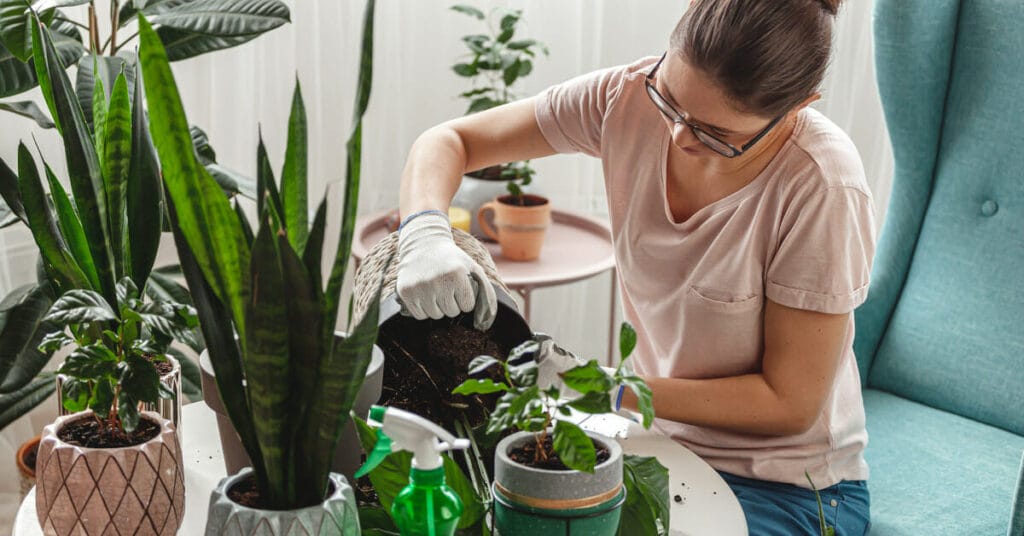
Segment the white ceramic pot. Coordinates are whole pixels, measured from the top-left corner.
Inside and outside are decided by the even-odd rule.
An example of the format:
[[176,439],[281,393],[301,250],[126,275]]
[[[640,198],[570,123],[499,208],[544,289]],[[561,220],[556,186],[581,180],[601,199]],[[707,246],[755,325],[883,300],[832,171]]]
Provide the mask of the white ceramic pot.
[[[451,205],[469,210],[470,216],[470,234],[481,240],[494,241],[484,233],[478,222],[478,213],[481,206],[497,197],[508,194],[507,185],[508,181],[499,179],[495,180],[478,178],[468,175],[464,175],[460,186],[452,200]],[[531,184],[521,188],[524,193],[540,194],[535,183]]]

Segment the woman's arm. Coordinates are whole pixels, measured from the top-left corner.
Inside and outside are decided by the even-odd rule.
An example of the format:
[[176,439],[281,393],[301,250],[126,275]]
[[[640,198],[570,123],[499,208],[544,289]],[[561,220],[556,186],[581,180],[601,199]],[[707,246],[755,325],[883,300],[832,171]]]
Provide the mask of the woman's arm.
[[536,120],[534,109],[536,97],[525,99],[452,120],[427,130],[412,145],[402,177],[400,197],[400,211],[404,215],[427,209],[447,210],[464,173],[498,164],[547,156],[555,153],[542,134]]
[[[743,433],[775,436],[800,434],[810,429],[820,414],[834,381],[843,352],[850,313],[828,314],[786,307],[769,300],[765,308],[764,330],[765,346],[761,372],[724,378],[692,380],[687,379],[644,377],[652,390],[656,416],[669,420]],[[636,399],[628,389],[624,394],[623,407],[636,410]]]

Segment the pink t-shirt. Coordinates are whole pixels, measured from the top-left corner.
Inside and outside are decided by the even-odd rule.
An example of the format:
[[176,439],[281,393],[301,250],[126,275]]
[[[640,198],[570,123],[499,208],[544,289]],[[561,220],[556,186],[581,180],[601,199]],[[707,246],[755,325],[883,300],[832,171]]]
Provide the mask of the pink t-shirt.
[[[635,63],[586,74],[544,91],[537,102],[536,115],[541,130],[553,149],[563,153],[582,152],[602,160],[625,317],[635,327],[639,339],[632,363],[639,375],[701,379],[760,372],[763,354],[763,317],[766,299],[794,308],[830,313],[852,312],[866,297],[875,243],[872,202],[859,155],[847,135],[813,108],[801,110],[791,137],[759,177],[732,194],[705,207],[681,224],[673,222],[666,194],[666,162],[671,133],[645,92],[644,78],[657,58],[646,58]],[[658,426],[718,469],[741,476],[806,486],[805,470],[820,489],[844,480],[866,480],[869,471],[862,455],[867,439],[858,368],[853,352],[854,325],[852,314],[838,373],[823,410],[811,429],[800,435],[776,437],[738,433],[658,419]]]

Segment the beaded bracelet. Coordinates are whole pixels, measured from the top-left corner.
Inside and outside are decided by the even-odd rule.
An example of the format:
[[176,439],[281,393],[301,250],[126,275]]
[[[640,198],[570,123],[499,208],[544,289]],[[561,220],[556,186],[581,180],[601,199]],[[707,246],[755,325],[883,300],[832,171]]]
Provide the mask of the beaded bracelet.
[[448,218],[448,214],[440,210],[434,209],[429,209],[427,210],[423,210],[412,214],[404,218],[400,224],[398,229],[399,233],[409,222],[418,217],[427,214],[437,214],[443,217],[447,220]]

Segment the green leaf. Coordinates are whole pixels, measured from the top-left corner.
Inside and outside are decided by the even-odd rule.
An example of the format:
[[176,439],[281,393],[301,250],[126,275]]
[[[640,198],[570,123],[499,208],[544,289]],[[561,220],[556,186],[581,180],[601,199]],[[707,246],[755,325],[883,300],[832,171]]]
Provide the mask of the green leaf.
[[189,356],[172,346],[168,348],[167,353],[175,358],[180,364],[182,380],[182,392],[191,402],[195,402],[203,400],[203,396],[201,384],[201,373],[198,364]]
[[474,394],[488,394],[497,392],[508,391],[509,389],[507,385],[503,383],[496,383],[491,379],[477,380],[479,379],[468,379],[452,391],[453,394],[467,395]]
[[626,376],[621,379],[622,384],[631,389],[638,400],[638,409],[642,415],[642,424],[644,428],[649,428],[653,422],[655,414],[653,404],[652,393],[649,387],[641,377],[635,376]]
[[474,17],[479,20],[485,20],[485,14],[480,10],[472,6],[464,5],[453,5],[450,9],[454,11],[468,15]]
[[503,81],[506,86],[510,86],[514,84],[518,77],[521,64],[521,62],[517,59],[508,67],[504,69],[503,74]]
[[504,431],[512,427],[515,423],[528,415],[527,409],[532,402],[539,401],[540,389],[535,385],[525,389],[514,389],[507,392],[499,399],[491,416],[486,430],[488,434]]
[[[126,237],[127,227],[127,194],[132,145],[132,113],[127,81],[124,75],[120,74],[116,80],[112,92],[103,132],[104,140],[103,175],[105,182],[109,222],[108,227],[110,233],[115,272],[119,277],[127,273],[125,262],[127,243]],[[153,212],[149,217],[154,220],[159,212]]]
[[87,346],[75,348],[68,356],[59,369],[61,373],[83,381],[92,381],[114,372],[118,365],[118,357],[101,342]]
[[24,0],[0,0],[0,40],[7,49],[22,62],[27,62],[32,55],[32,47],[30,27],[32,18],[30,12],[28,2]]
[[101,170],[103,167],[103,159],[105,155],[104,149],[106,116],[108,111],[106,87],[103,83],[101,78],[95,78],[92,96],[92,126],[96,151],[100,159]]
[[155,31],[159,38],[166,48],[166,53],[169,61],[178,61],[194,57],[211,52],[231,48],[245,43],[259,36],[259,34],[226,37],[201,34],[177,30],[166,26],[161,26]]
[[59,292],[74,288],[90,288],[88,280],[67,248],[52,214],[34,161],[24,144],[19,144],[19,183],[20,193],[28,219],[29,226],[40,252],[47,274]]
[[112,380],[106,378],[102,378],[95,383],[88,405],[89,409],[100,415],[108,415],[113,404],[115,396],[115,391]]
[[[23,62],[8,51],[4,46],[0,43],[0,98],[20,94],[38,85],[34,64],[32,60],[27,63]],[[85,51],[81,42],[62,34],[54,34],[54,44],[63,65],[69,66],[77,62]],[[57,119],[53,117],[54,124],[58,123]],[[50,106],[52,117],[54,109]]]
[[539,372],[538,367],[536,362],[531,359],[515,364],[507,365],[507,371],[513,385],[520,387],[527,387],[535,385],[538,377]]
[[87,123],[92,128],[94,127],[93,116],[93,97],[97,81],[105,88],[113,88],[120,73],[124,72],[127,79],[130,96],[134,95],[137,62],[131,62],[120,56],[94,56],[85,57],[78,65],[75,84],[75,90]]
[[496,39],[497,43],[507,43],[513,36],[515,30],[513,26],[509,28],[504,30],[500,33]]
[[229,37],[249,36],[253,34],[260,34],[274,29],[290,21],[290,14],[287,5],[277,0],[193,0],[188,2],[164,3],[170,5],[168,9],[154,10],[148,6],[143,11],[152,23],[182,31],[210,36]]
[[359,71],[357,81],[355,104],[352,129],[346,145],[347,158],[346,163],[346,176],[340,235],[333,268],[329,277],[325,297],[327,303],[325,311],[325,329],[332,329],[337,320],[340,295],[351,252],[357,214],[361,174],[361,166],[362,120],[368,106],[372,84],[373,38],[375,0],[367,0],[363,21]]
[[513,29],[518,22],[521,16],[521,10],[512,10],[502,18],[500,27],[504,31],[508,30]]
[[160,398],[159,387],[160,381],[159,374],[152,362],[141,356],[129,355],[123,363],[127,365],[120,379],[121,395],[126,395],[138,402],[144,402],[156,405]]
[[[127,226],[125,239],[127,243],[125,266],[134,282],[141,288],[145,286],[158,253],[162,219],[165,212],[162,201],[162,186],[159,168],[148,126],[144,108],[141,76],[136,72],[131,77],[136,88],[131,92],[134,99],[132,105],[130,159],[127,178],[125,206]],[[180,303],[190,303],[190,301],[175,299]],[[137,63],[131,72],[140,69]]]
[[289,331],[282,326],[288,326],[287,293],[283,277],[280,258],[272,228],[264,218],[253,245],[250,269],[252,285],[251,300],[247,303],[246,318],[247,329],[246,352],[243,364],[256,433],[267,470],[267,482],[260,482],[261,492],[266,494],[268,502],[275,505],[287,505],[295,501],[295,482],[286,478],[288,471],[287,459],[289,415],[289,381],[281,381],[289,376]]
[[32,101],[23,101],[19,102],[0,102],[0,110],[4,110],[33,120],[40,128],[54,128],[55,126],[51,119]]
[[36,407],[51,396],[55,389],[54,375],[46,372],[16,391],[0,395],[0,429],[4,428]]
[[260,132],[258,135],[257,158],[257,212],[262,218],[266,208],[266,202],[269,200],[273,206],[273,212],[277,214],[283,214],[283,206],[270,161]]
[[622,509],[618,533],[621,536],[636,534],[667,535],[670,518],[668,470],[653,457],[642,457],[628,454],[623,456],[623,483],[626,488],[626,502]]
[[235,214],[218,186],[196,159],[188,124],[166,55],[156,33],[144,18],[140,18],[140,60],[149,111],[150,131],[159,156],[167,191],[176,211],[175,218],[203,275],[220,302],[228,307],[240,338],[246,340],[244,317],[249,296],[248,279],[242,272],[248,269],[250,252]]
[[467,77],[471,77],[476,76],[479,72],[475,64],[459,63],[453,66],[453,71],[460,76]]
[[553,447],[562,462],[569,468],[588,473],[593,473],[596,462],[596,454],[593,442],[580,427],[570,422],[558,420],[555,425],[553,436]]
[[56,111],[55,116],[62,127],[67,165],[74,198],[93,258],[101,285],[98,290],[111,302],[115,302],[113,263],[102,176],[99,161],[80,107],[64,69],[56,55],[48,30],[37,21],[33,26],[34,60],[42,88],[50,88],[49,99]]
[[595,393],[608,393],[615,385],[611,376],[602,369],[596,360],[590,360],[584,365],[573,368],[560,374],[566,386],[582,394]]
[[19,219],[27,224],[28,220],[21,197],[18,184],[18,175],[0,158],[0,197],[5,201],[8,208]]
[[44,282],[39,284],[22,286],[9,293],[0,303],[0,393],[9,393],[22,389],[31,382],[49,361],[52,352],[43,352],[37,349],[47,334],[60,329],[58,324],[42,320],[54,302],[48,288],[48,284]]
[[392,535],[397,536],[400,534],[398,529],[392,520],[389,513],[381,507],[365,506],[361,506],[358,511],[359,515],[359,522],[362,536],[375,536]]
[[54,322],[66,325],[93,322],[117,321],[118,317],[104,297],[95,291],[80,289],[73,289],[62,295],[53,305],[43,321]]
[[612,413],[610,394],[606,391],[594,391],[586,393],[583,397],[576,399],[569,403],[571,407],[582,412],[593,414]]
[[523,39],[521,40],[511,41],[506,44],[507,48],[514,50],[526,50],[539,43],[533,39]]
[[469,114],[489,109],[503,104],[503,102],[487,97],[480,97],[472,101],[466,113]]
[[288,237],[293,249],[301,255],[304,251],[309,233],[308,210],[308,181],[307,177],[308,161],[307,120],[299,81],[296,79],[288,130],[288,138],[284,165],[281,176],[281,194]]
[[44,161],[44,166],[50,189],[50,193],[58,219],[59,226],[62,236],[77,264],[87,278],[92,289],[100,288],[100,283],[84,231],[81,222],[62,185],[48,165]]
[[327,202],[325,197],[319,205],[314,218],[312,228],[309,234],[305,248],[302,254],[304,264],[308,273],[313,286],[320,294],[322,291],[323,286],[322,273],[322,261],[324,238],[326,223]]
[[485,355],[481,355],[474,358],[470,363],[468,369],[468,374],[473,375],[477,374],[495,365],[503,365],[503,362],[491,356]]
[[627,322],[623,322],[620,328],[619,343],[621,360],[624,361],[630,356],[635,348],[637,341],[637,335],[635,330],[631,324]]

